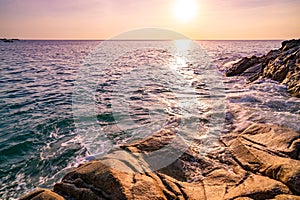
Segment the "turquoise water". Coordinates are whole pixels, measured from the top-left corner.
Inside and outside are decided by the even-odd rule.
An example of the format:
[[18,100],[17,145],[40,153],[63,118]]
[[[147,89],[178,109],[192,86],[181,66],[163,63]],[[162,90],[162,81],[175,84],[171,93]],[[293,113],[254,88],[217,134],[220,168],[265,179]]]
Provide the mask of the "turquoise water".
[[77,141],[73,140],[76,136],[72,114],[72,89],[75,73],[84,58],[93,47],[100,42],[68,41],[22,41],[13,43],[0,43],[1,76],[0,85],[0,191],[1,199],[16,198],[21,193],[38,185],[45,186],[51,185],[51,183],[61,177],[61,171],[65,169],[78,156],[85,156],[85,151]]
[[[75,127],[72,106],[73,89],[79,68],[87,63],[86,58],[100,42],[96,41],[20,41],[12,43],[0,43],[0,184],[0,193],[1,199],[15,199],[25,192],[32,190],[37,187],[50,187],[64,175],[70,169],[86,159],[90,154],[84,140]],[[239,128],[239,124],[244,124],[251,119],[258,121],[271,122],[277,120],[279,124],[283,124],[296,130],[300,129],[297,123],[299,119],[299,101],[287,95],[284,87],[272,82],[267,81],[245,86],[243,81],[238,78],[226,78],[221,75],[228,63],[248,55],[261,55],[272,49],[280,47],[280,41],[200,41],[201,48],[207,51],[207,56],[211,57],[212,64],[221,74],[220,81],[224,82],[224,90],[226,94],[227,114],[231,112],[238,117],[233,128]],[[109,100],[105,95],[110,95],[112,90],[118,90],[113,83],[122,73],[122,65],[138,65],[143,62],[163,65],[170,56],[163,51],[151,51],[148,56],[135,58],[135,55],[125,56],[115,63],[115,68],[111,68],[109,73],[99,79],[99,85],[95,99],[97,107],[97,121],[104,126],[107,133],[111,133],[114,144],[121,143],[126,140],[126,135],[115,129],[114,117],[108,111],[111,107]],[[172,94],[162,85],[148,83],[134,95],[129,97],[133,109],[129,111],[130,115],[136,122],[137,127],[125,127],[129,129],[142,127],[150,121],[149,112],[162,109],[164,114],[172,116],[178,115],[177,108],[173,101]],[[188,64],[186,70],[186,76],[192,75],[192,79],[200,79],[197,63],[197,57],[191,49],[190,55],[194,55],[193,61]],[[207,112],[204,85],[198,84],[197,96],[202,96],[202,106],[201,121],[205,121],[205,112]],[[134,44],[130,42],[114,42],[111,52],[104,52],[104,57],[114,54],[115,50],[125,45],[129,46]],[[147,76],[152,78],[154,83],[158,79],[168,81],[170,76],[167,72]],[[163,48],[169,42],[155,41],[157,47]],[[145,46],[151,46],[149,41],[141,42]],[[142,52],[136,52],[137,56]]]

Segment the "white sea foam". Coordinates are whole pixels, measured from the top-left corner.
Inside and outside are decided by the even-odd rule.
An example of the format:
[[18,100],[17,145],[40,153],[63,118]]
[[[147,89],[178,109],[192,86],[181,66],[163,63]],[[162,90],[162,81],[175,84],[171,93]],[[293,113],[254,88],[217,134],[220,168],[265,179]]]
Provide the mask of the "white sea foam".
[[[76,72],[83,62],[84,57],[98,42],[56,41],[24,41],[24,42],[8,44],[1,43],[1,72],[3,77],[0,86],[5,89],[0,90],[1,97],[0,102],[1,123],[0,130],[0,149],[4,152],[12,145],[24,145],[20,138],[27,138],[28,143],[15,153],[19,155],[0,154],[4,160],[1,164],[0,195],[3,199],[15,199],[26,192],[39,186],[49,188],[67,172],[81,163],[91,160],[96,155],[91,155],[86,149],[86,145],[83,140],[74,129],[71,107],[72,99],[71,95]],[[250,124],[259,122],[280,124],[291,128],[296,131],[300,132],[299,121],[300,112],[299,99],[290,97],[285,86],[266,79],[261,79],[249,84],[244,77],[224,77],[221,73],[216,80],[224,83],[225,96],[224,107],[224,119],[233,122],[225,125],[224,129],[213,135],[215,137],[232,129],[242,130]],[[184,66],[179,70],[187,79],[188,86],[196,89],[194,93],[187,91],[182,93],[186,98],[197,96],[199,105],[197,133],[194,138],[201,142],[209,142],[210,135],[206,133],[211,125],[209,119],[213,116],[221,113],[213,110],[212,98],[218,98],[209,91],[213,85],[209,85],[205,80],[211,78],[203,68],[203,56],[199,53],[193,53],[192,49],[187,56],[194,61],[184,60]],[[212,60],[211,66],[223,71],[244,56],[261,55],[272,49],[280,47],[280,41],[199,41],[198,44],[205,50]],[[163,98],[169,92],[158,86],[155,81],[155,84],[145,86],[132,95],[132,101],[136,104],[130,104],[129,114],[141,128],[151,121],[147,107],[153,104],[146,99],[151,99],[159,109],[155,108],[153,113],[165,112],[170,115],[180,114],[182,107],[178,106],[177,98]],[[105,91],[115,87],[119,77],[127,73],[125,65],[119,65],[115,74],[111,74],[109,83],[103,82],[103,76],[96,76],[103,87],[94,89],[101,91],[100,95],[92,96],[93,101],[108,103],[104,104],[98,104],[93,108],[99,116],[98,122],[107,134],[108,139],[118,145],[130,141],[130,136],[120,132],[113,119],[105,115],[111,110],[109,97]],[[164,41],[115,41],[107,55],[99,55],[97,63],[103,62],[100,58],[115,54],[117,49],[125,46],[129,47],[133,45],[151,46],[155,45],[160,48],[169,47],[175,44]],[[162,51],[149,51],[148,56],[142,55],[134,61],[142,60],[136,65],[147,64],[159,64],[164,60],[171,59],[172,55]],[[127,130],[132,132],[132,138],[138,137],[142,131],[133,130],[130,126]],[[98,145],[105,151],[109,144],[102,143]],[[201,153],[202,149],[195,145],[195,151]],[[86,122],[95,115],[85,117]],[[211,146],[212,150],[221,152],[221,149],[215,149]],[[161,81],[169,81],[167,76]],[[138,73],[138,69],[131,72]],[[102,73],[109,73],[108,69]],[[219,131],[211,129],[211,132]],[[128,61],[133,58],[127,57]],[[82,110],[87,108],[83,105]],[[165,126],[171,125],[166,122]]]

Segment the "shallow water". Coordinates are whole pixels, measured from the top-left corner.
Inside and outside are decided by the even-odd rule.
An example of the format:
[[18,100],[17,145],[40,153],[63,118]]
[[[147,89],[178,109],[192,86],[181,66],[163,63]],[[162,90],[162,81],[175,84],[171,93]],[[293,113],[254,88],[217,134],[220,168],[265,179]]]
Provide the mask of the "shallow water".
[[177,120],[173,128],[190,144],[194,138],[207,140],[207,148],[198,152],[205,153],[214,147],[213,143],[219,136],[233,129],[241,130],[253,122],[275,123],[289,127],[300,133],[299,121],[300,117],[300,100],[287,95],[285,86],[269,80],[262,80],[249,84],[244,78],[238,77],[227,78],[223,76],[224,69],[242,56],[261,55],[272,49],[280,47],[280,41],[200,41],[196,43],[165,41],[122,41],[113,41],[102,43],[95,41],[22,41],[13,43],[0,43],[0,64],[1,70],[0,95],[0,196],[4,199],[13,199],[25,192],[38,187],[49,187],[58,180],[72,167],[85,160],[86,156],[105,153],[114,146],[142,138],[165,127],[170,127]]

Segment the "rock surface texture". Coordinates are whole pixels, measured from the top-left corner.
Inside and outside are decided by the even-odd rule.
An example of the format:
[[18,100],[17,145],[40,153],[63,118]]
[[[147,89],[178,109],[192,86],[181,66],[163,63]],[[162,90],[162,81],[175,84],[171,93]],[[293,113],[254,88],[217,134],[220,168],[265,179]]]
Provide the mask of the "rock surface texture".
[[[130,199],[147,200],[154,199],[191,199],[198,200],[205,199],[209,200],[252,199],[300,199],[300,134],[284,127],[270,124],[254,124],[241,132],[235,132],[224,135],[220,140],[220,148],[203,156],[193,153],[193,149],[189,149],[184,153],[172,164],[162,169],[153,172],[146,168],[149,167],[142,157],[138,157],[134,152],[146,152],[153,151],[172,140],[172,135],[170,131],[160,132],[153,136],[114,151],[100,159],[83,164],[66,175],[61,182],[55,184],[53,191],[42,189],[33,192],[21,198],[21,200],[54,199],[52,200],[71,199],[79,200],[84,199],[98,200],[107,199],[115,200]],[[157,134],[163,134],[162,140],[158,139]]]
[[242,59],[227,70],[226,76],[234,76],[239,75],[248,77],[250,81],[254,81],[260,78],[269,78],[273,80],[277,81],[286,85],[289,93],[293,96],[300,97],[300,39],[296,40],[291,40],[282,42],[282,46],[280,49],[271,51],[265,55],[260,57],[253,56],[250,58],[246,58],[248,57]]

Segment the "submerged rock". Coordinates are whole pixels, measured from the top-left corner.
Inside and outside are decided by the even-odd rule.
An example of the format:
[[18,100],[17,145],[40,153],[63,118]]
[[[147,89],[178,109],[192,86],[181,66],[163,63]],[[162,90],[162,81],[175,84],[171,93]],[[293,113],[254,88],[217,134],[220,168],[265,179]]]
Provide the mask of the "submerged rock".
[[38,190],[21,198],[22,200],[39,199],[47,199],[60,200],[64,198],[77,200],[86,199],[98,200],[107,199],[112,200],[133,199],[144,200],[161,199],[191,199],[198,200],[205,199],[210,200],[235,199],[300,199],[300,163],[299,158],[300,134],[282,126],[267,124],[253,124],[241,132],[234,132],[227,134],[220,138],[220,148],[203,156],[194,151],[193,147],[205,147],[197,141],[172,164],[156,171],[149,171],[147,163],[142,156],[136,156],[137,152],[149,153],[169,144],[175,135],[170,131],[164,131],[158,132],[142,140],[124,146],[120,149],[112,152],[99,160],[93,160],[78,167],[64,177],[61,182],[55,184],[54,190],[57,194],[47,190]]
[[267,54],[263,56],[259,57],[254,56],[250,58],[244,58],[240,61],[232,65],[226,72],[226,76],[234,76],[239,75],[248,77],[250,81],[254,81],[260,78],[269,78],[284,84],[287,85],[288,92],[293,96],[300,97],[300,39],[296,40],[291,40],[282,42],[282,46],[280,49],[271,51]]

